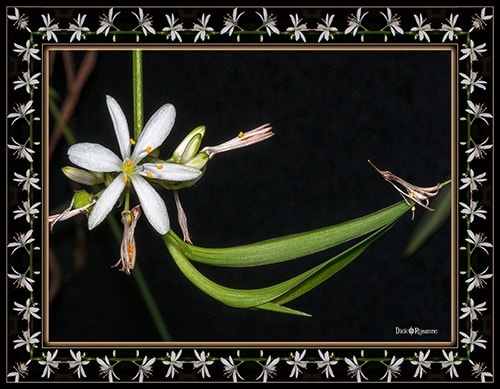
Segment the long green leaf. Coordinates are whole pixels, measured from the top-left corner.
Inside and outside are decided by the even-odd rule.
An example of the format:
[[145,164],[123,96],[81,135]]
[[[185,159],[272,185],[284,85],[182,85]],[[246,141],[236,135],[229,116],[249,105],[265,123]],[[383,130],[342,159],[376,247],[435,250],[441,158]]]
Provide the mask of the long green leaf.
[[171,229],[163,239],[167,240],[167,235],[176,240],[182,251],[190,260],[216,266],[239,267],[248,267],[265,265],[282,262],[306,256],[335,246],[344,243],[372,232],[395,221],[410,209],[411,205],[403,201],[368,215],[339,224],[309,231],[280,237],[246,245],[222,248],[208,248],[185,244]]

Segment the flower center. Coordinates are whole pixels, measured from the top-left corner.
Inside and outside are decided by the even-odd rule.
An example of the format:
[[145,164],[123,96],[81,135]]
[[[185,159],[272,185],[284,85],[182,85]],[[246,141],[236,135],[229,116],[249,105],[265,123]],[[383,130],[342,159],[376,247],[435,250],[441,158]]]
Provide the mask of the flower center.
[[124,179],[126,183],[128,181],[127,176],[128,175],[132,175],[135,171],[135,166],[131,160],[126,160],[123,165],[123,172],[125,173],[125,177]]

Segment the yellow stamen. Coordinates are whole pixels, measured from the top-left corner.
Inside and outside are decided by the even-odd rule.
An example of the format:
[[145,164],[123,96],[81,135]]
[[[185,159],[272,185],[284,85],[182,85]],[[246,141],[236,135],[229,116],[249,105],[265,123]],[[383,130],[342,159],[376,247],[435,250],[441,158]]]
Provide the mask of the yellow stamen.
[[128,250],[129,258],[132,258],[134,253],[134,247],[133,243],[129,243],[128,246]]
[[123,181],[126,185],[128,181],[128,177],[126,175],[123,177]]
[[134,144],[135,146],[136,142],[134,139],[130,138],[130,142],[133,146]]
[[152,149],[151,146],[147,146],[146,148],[146,152],[149,153],[153,150]]
[[130,167],[132,165],[132,161],[130,160],[129,159],[126,163],[126,167]]
[[155,167],[159,170],[163,169],[163,164],[159,164]]
[[238,133],[238,137],[241,138],[242,138],[244,133],[241,131]]
[[150,178],[154,177],[153,176],[151,172],[147,172],[147,176]]

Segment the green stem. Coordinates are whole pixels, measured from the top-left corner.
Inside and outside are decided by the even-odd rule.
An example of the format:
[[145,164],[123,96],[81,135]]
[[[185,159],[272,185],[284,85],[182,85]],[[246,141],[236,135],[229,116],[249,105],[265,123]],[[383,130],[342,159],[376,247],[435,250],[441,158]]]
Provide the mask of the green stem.
[[142,50],[132,50],[133,64],[133,87],[134,109],[134,139],[138,139],[144,125],[143,106],[143,81]]

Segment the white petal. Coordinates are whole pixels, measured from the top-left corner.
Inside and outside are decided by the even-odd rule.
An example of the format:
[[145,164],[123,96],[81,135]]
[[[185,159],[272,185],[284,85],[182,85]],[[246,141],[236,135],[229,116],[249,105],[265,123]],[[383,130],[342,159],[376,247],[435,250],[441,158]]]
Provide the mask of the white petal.
[[111,96],[107,95],[106,97],[106,101],[108,108],[113,124],[116,136],[119,146],[122,158],[124,159],[130,155],[130,150],[131,146],[130,139],[130,134],[128,125],[126,117],[123,111],[117,101]]
[[90,214],[88,221],[89,230],[93,229],[103,221],[111,211],[123,191],[125,184],[123,178],[124,174],[120,174],[110,184],[99,197],[94,206]]
[[163,235],[167,233],[170,227],[169,218],[166,206],[163,200],[155,190],[145,179],[138,175],[134,175],[131,179],[133,185],[141,204],[143,210],[146,217],[150,223],[155,229],[158,232]]
[[147,122],[133,150],[131,159],[132,159],[138,162],[148,154],[145,152],[146,148],[150,147],[151,151],[161,146],[169,134],[174,124],[176,113],[174,106],[170,104],[165,104],[156,111]]
[[139,172],[142,176],[147,176],[148,172],[152,174],[152,178],[168,181],[179,182],[186,181],[190,181],[199,177],[202,172],[198,169],[191,167],[175,163],[162,163],[160,164],[147,163],[140,165],[145,169]]
[[120,171],[122,162],[118,156],[111,150],[99,144],[93,143],[79,143],[71,146],[68,150],[68,157],[73,164],[86,169],[97,172],[109,172]]

